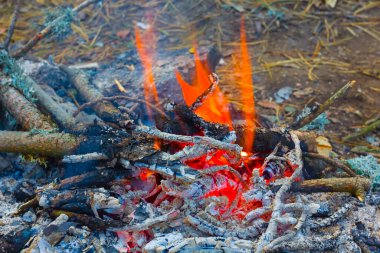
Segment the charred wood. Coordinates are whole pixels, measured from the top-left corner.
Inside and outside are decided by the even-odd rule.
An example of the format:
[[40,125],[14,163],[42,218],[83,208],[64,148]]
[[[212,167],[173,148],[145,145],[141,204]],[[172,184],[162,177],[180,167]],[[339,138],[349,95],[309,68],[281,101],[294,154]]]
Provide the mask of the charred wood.
[[103,230],[103,231],[110,227],[115,227],[119,225],[121,221],[109,220],[105,220],[93,217],[89,215],[76,213],[64,210],[55,209],[50,212],[50,216],[57,217],[63,214],[66,215],[72,220],[90,228],[96,231]]

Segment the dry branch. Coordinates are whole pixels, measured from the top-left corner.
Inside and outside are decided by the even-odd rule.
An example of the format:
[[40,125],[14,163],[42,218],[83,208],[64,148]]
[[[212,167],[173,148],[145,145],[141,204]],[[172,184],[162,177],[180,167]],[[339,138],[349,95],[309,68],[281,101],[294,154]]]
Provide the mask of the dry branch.
[[209,137],[197,136],[193,136],[177,135],[164,132],[160,131],[157,129],[140,126],[133,130],[137,133],[140,133],[153,138],[158,138],[167,141],[197,144],[201,144],[209,146],[211,148],[216,148],[221,150],[225,150],[231,153],[236,157],[240,157],[240,154],[242,150],[240,146],[233,144],[220,141]]
[[142,99],[132,97],[123,95],[115,95],[117,96],[107,97],[101,97],[98,99],[82,104],[78,109],[73,115],[74,117],[78,115],[79,113],[80,112],[89,107],[91,107],[101,102],[106,101],[125,100],[133,102],[137,102],[139,103],[146,104],[151,109],[155,111],[161,115],[162,116],[166,118],[166,114],[160,108],[149,102]]
[[41,105],[44,109],[52,115],[53,119],[61,126],[62,126],[67,129],[75,129],[76,127],[76,123],[73,117],[63,109],[61,105],[60,105],[47,93],[36,83],[30,77],[26,76],[25,78],[27,83],[28,83],[33,90],[34,94],[37,99],[37,103]]
[[[53,28],[58,22],[62,21],[65,17],[64,15],[61,15],[53,21],[41,31],[36,34],[21,48],[13,54],[12,53],[12,57],[17,58],[23,57],[26,54],[41,40],[51,33],[51,32]],[[94,3],[98,2],[98,0],[86,0],[73,9],[72,8],[72,13],[79,12],[88,6]]]
[[[82,71],[78,69],[69,68],[69,67],[62,66],[61,69],[66,72],[74,86],[79,92],[82,97],[88,102],[96,101],[105,97],[94,87],[90,83],[88,76]],[[103,119],[107,121],[116,122],[120,119],[121,113],[112,103],[108,101],[104,101],[103,103],[94,103],[92,106],[98,116]]]
[[30,154],[43,155],[49,157],[60,157],[69,154],[73,154],[81,143],[85,141],[87,137],[81,136],[76,136],[71,134],[61,133],[38,133],[36,134],[29,132],[1,131],[0,132],[0,152],[19,153],[26,154]]
[[377,120],[371,124],[361,129],[361,130],[356,133],[349,135],[343,138],[343,142],[344,140],[345,142],[351,140],[365,135],[373,131],[378,128],[380,128],[380,119]]
[[50,121],[48,117],[43,114],[28,100],[16,89],[8,85],[0,85],[0,102],[3,106],[16,120],[25,130],[38,129],[52,131],[57,128],[56,127],[53,122]]
[[[4,152],[28,154],[32,154],[56,157],[60,157],[67,155],[75,154],[75,151],[79,144],[88,139],[84,136],[77,136],[65,133],[37,133],[6,131],[0,131],[0,152]],[[240,156],[241,149],[238,145],[219,141],[209,137],[176,135],[145,127],[137,127],[134,131],[137,136],[141,135],[153,138],[158,138],[167,141],[199,144],[200,145],[205,145],[209,148],[215,148],[229,151],[236,155]],[[264,152],[274,148],[283,135],[279,129],[270,129],[256,128],[256,137],[255,146],[258,152]],[[303,146],[303,150],[310,152],[316,151],[316,143],[315,139],[317,135],[313,133],[297,131],[293,132],[302,140]],[[295,145],[285,139],[281,144],[291,147]],[[129,142],[128,138],[122,144],[126,146]],[[149,143],[144,144],[149,146]]]
[[371,184],[370,180],[366,178],[360,177],[352,177],[350,178],[329,178],[310,180],[306,180],[301,183],[293,183],[291,190],[293,191],[310,192],[347,192],[352,194],[352,195],[357,197],[360,201],[364,201],[366,193],[370,188]]
[[313,121],[316,118],[321,114],[327,110],[334,102],[345,94],[347,90],[353,86],[356,82],[357,81],[350,81],[341,88],[322,104],[312,111],[311,113],[304,117],[300,117],[294,122],[290,125],[291,130],[292,129],[299,129]]
[[60,125],[68,129],[74,129],[76,123],[73,117],[69,114],[46,92],[30,77],[22,73],[23,71],[21,67],[17,62],[12,60],[7,51],[1,49],[0,54],[9,62],[4,64],[12,65],[11,67],[22,76],[17,77],[22,79],[22,84],[24,87],[28,87],[28,90],[32,91],[34,98],[36,98],[39,105],[50,114],[55,121]]
[[7,51],[13,35],[15,27],[18,17],[20,9],[20,0],[16,0],[15,6],[14,9],[14,13],[13,11],[11,22],[5,39],[4,40],[3,45],[0,46]]

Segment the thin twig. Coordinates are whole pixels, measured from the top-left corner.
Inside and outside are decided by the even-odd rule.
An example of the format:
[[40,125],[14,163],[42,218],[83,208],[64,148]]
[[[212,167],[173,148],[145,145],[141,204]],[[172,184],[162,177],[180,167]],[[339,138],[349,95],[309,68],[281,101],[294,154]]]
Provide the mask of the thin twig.
[[172,134],[164,132],[154,128],[150,128],[145,126],[139,126],[134,129],[134,132],[144,134],[148,136],[155,137],[164,140],[168,141],[184,143],[201,144],[209,146],[209,147],[227,151],[235,156],[236,159],[239,159],[241,154],[242,149],[239,145],[223,142],[209,137],[199,136],[189,136]]
[[[65,15],[61,15],[54,20],[47,26],[42,30],[33,36],[25,45],[12,55],[12,57],[17,58],[19,58],[23,56],[31,50],[38,42],[46,37],[52,30],[55,25],[63,19],[65,18]],[[99,1],[97,0],[86,0],[73,9],[72,8],[72,13],[79,12],[84,9],[90,5],[95,3]]]
[[77,155],[70,155],[64,156],[64,158],[62,160],[63,163],[83,163],[89,161],[94,161],[105,160],[109,159],[105,154],[96,152],[94,152],[90,153]]
[[12,17],[12,18],[7,34],[2,46],[7,52],[8,50],[8,48],[12,38],[15,28],[15,27],[18,17],[20,9],[20,0],[16,0],[16,2],[14,10]]
[[215,166],[207,169],[201,170],[199,170],[200,174],[213,174],[219,171],[221,171],[223,170],[231,172],[235,177],[237,177],[244,187],[245,189],[249,189],[249,187],[247,183],[246,183],[241,175],[238,171],[227,165],[222,165],[224,166]]
[[151,228],[157,224],[165,222],[167,222],[176,218],[180,215],[180,211],[178,210],[173,210],[169,212],[160,216],[155,217],[153,218],[149,218],[145,219],[142,223],[140,223],[133,225],[128,225],[118,228],[110,228],[107,230],[114,231],[129,231],[127,232],[135,231],[139,231],[146,230]]
[[359,131],[350,135],[347,136],[343,138],[343,140],[344,142],[357,138],[361,136],[363,136],[373,131],[378,128],[380,128],[380,119],[377,120],[371,124],[363,128]]
[[92,101],[82,104],[73,115],[75,117],[83,110],[96,104],[103,101],[112,101],[122,99],[134,102],[144,103],[152,109],[159,113],[161,115],[166,118],[167,117],[164,111],[163,112],[160,108],[149,102],[141,99],[123,95],[116,95],[118,96],[106,97],[102,97],[96,100]]
[[300,117],[288,127],[291,129],[299,129],[313,121],[316,118],[321,114],[327,110],[336,100],[344,95],[348,89],[352,87],[356,82],[357,81],[354,80],[350,81],[341,88],[322,104],[312,111],[311,113],[304,117]]

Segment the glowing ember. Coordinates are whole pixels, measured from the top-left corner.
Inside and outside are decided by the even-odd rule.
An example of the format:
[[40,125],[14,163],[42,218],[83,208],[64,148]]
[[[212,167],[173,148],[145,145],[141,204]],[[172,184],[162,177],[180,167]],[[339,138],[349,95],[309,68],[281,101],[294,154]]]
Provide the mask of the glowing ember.
[[[186,104],[189,106],[191,106],[199,96],[205,92],[208,87],[210,87],[211,83],[209,76],[211,73],[205,63],[201,61],[196,46],[194,56],[195,64],[195,75],[191,85],[184,81],[182,77],[178,71],[176,71],[176,78],[182,89],[183,96]],[[197,115],[210,122],[219,123],[228,125],[232,128],[232,123],[229,111],[229,104],[227,98],[226,99],[217,85],[214,91],[203,103],[195,112]]]

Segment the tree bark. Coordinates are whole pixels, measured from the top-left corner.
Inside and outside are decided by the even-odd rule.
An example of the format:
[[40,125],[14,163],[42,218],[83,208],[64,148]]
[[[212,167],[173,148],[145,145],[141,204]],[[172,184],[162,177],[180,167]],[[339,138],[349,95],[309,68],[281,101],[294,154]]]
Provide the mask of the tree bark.
[[82,136],[76,136],[71,134],[63,133],[38,133],[26,132],[4,131],[0,131],[0,152],[18,153],[27,154],[41,155],[49,157],[60,157],[66,155],[73,154],[82,142],[86,141],[86,137]]
[[54,124],[48,117],[43,114],[28,100],[16,89],[8,85],[0,85],[0,102],[3,106],[16,120],[25,130],[38,129],[52,131],[57,128]]

